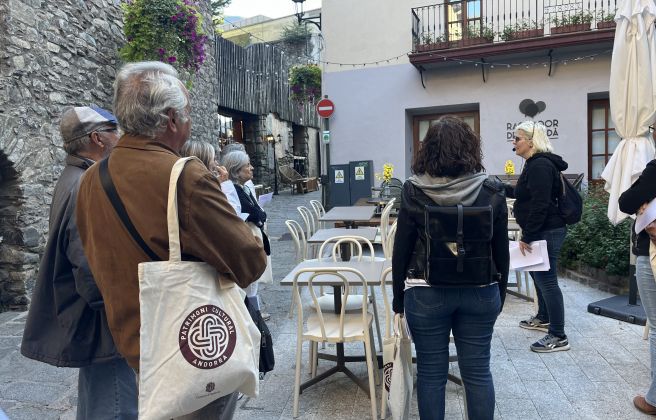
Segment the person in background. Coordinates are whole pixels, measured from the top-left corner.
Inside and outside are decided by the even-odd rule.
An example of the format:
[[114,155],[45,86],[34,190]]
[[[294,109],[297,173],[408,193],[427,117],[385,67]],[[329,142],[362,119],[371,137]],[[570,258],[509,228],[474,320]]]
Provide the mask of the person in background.
[[[167,203],[170,175],[181,149],[190,136],[192,125],[190,95],[174,68],[168,64],[151,61],[125,64],[117,74],[114,86],[114,110],[124,134],[108,161],[109,175],[134,227],[149,248],[163,261],[168,259]],[[101,183],[98,165],[93,165],[81,181],[76,210],[78,229],[91,270],[103,296],[108,316],[108,323],[118,349],[133,369],[138,370],[140,357],[140,314],[138,264],[151,260],[141,246],[134,240],[109,201]],[[211,265],[226,281],[231,281],[244,288],[259,278],[266,267],[266,257],[261,244],[235,213],[221,189],[218,179],[199,161],[186,163],[178,181],[177,202],[180,217],[179,236],[183,260],[201,261]],[[196,412],[180,417],[185,420],[206,419],[228,420],[233,417],[237,401],[237,392],[219,398]]]
[[[641,301],[650,326],[649,336],[651,371],[651,381],[648,390],[644,396],[640,395],[634,397],[633,401],[636,408],[645,414],[656,415],[656,378],[654,374],[656,367],[656,321],[656,282],[650,261],[650,242],[656,240],[656,234],[653,222],[646,229],[636,234],[632,226],[631,233],[632,251],[636,258],[636,279]],[[638,214],[646,205],[656,197],[656,160],[652,160],[647,165],[640,176],[632,186],[619,197],[619,209],[623,212],[629,214]]]
[[[228,153],[223,159],[222,162],[225,166],[230,178],[234,183],[239,197],[242,213],[248,214],[246,221],[250,227],[253,235],[262,239],[265,250],[268,256],[267,263],[267,268],[258,281],[250,285],[246,290],[247,296],[252,306],[258,311],[260,311],[260,304],[258,294],[258,282],[267,283],[271,283],[273,279],[271,267],[270,248],[269,241],[266,233],[265,226],[267,218],[266,212],[259,206],[258,202],[253,193],[245,184],[253,178],[253,167],[251,166],[249,156],[243,151],[237,150]],[[262,313],[262,317],[265,321],[270,318],[270,314]]]
[[[245,146],[241,143],[234,142],[228,144],[224,146],[222,150],[221,149],[220,160],[221,164],[225,166],[223,159],[230,153],[234,151],[241,151],[246,153]],[[256,199],[258,198],[256,189],[252,179],[244,182],[244,187],[249,188],[252,194]]]
[[[50,210],[48,241],[42,258],[22,340],[21,353],[26,357],[60,367],[79,367],[77,410],[77,419],[137,419],[137,390],[135,374],[117,350],[108,327],[103,297],[99,291],[85,256],[75,220],[75,209],[80,181],[86,170],[96,162],[107,157],[118,141],[118,128],[116,119],[109,111],[93,106],[68,108],[61,117],[60,129],[66,154],[66,165],[55,187]],[[99,243],[100,248],[107,248],[111,244]]]
[[[412,164],[413,176],[404,183],[393,253],[393,311],[405,315],[417,353],[417,393],[419,413],[422,420],[445,419],[445,390],[449,366],[449,337],[452,332],[457,350],[459,366],[466,394],[467,412],[470,419],[493,420],[495,405],[495,391],[490,367],[491,341],[494,325],[503,305],[507,284],[509,265],[509,253],[507,227],[508,217],[503,188],[492,183],[484,172],[480,137],[465,123],[456,117],[444,116],[430,127]],[[482,278],[462,278],[462,286],[441,286],[427,283],[426,257],[428,242],[425,231],[424,207],[427,204],[442,206],[492,206],[493,218],[491,247],[493,264],[497,275],[481,274]]]
[[217,162],[218,155],[215,148],[210,144],[206,142],[194,140],[188,140],[183,146],[180,153],[182,157],[194,156],[199,158],[205,165],[219,180],[222,190],[238,215],[241,213],[241,208],[238,195],[233,183],[229,178],[226,169]]
[[530,350],[542,353],[569,350],[570,346],[565,331],[565,316],[562,292],[558,284],[557,269],[560,251],[567,232],[566,224],[558,209],[557,198],[562,190],[560,173],[568,168],[568,164],[560,156],[553,153],[553,148],[543,125],[528,120],[517,125],[513,142],[515,153],[527,161],[514,187],[506,185],[506,196],[516,199],[513,212],[522,234],[519,244],[521,253],[531,252],[531,241],[546,240],[550,266],[549,271],[530,272],[535,284],[538,303],[538,313],[530,318],[519,322],[519,327],[546,332],[545,336],[530,346]]

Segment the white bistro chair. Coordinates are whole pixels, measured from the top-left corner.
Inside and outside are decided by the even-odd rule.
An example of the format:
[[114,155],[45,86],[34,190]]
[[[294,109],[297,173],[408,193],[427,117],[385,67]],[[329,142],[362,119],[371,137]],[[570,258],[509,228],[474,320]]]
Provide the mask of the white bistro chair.
[[[385,258],[375,257],[373,244],[365,238],[353,235],[354,236],[340,236],[332,238],[322,243],[318,255],[322,258],[326,253],[326,247],[332,247],[332,251],[330,251],[331,258],[334,262],[340,260],[338,254],[342,246],[351,246],[351,260],[360,261],[379,261]],[[379,320],[374,285],[370,286],[369,302],[371,302],[374,316],[377,337],[380,349],[382,350],[382,335]],[[342,299],[345,304],[346,310],[349,311],[359,308],[364,297],[362,294],[352,294],[347,298]],[[323,310],[325,311],[334,306],[334,297],[331,295],[324,295],[319,300]],[[363,250],[363,244],[368,250],[370,255],[364,255]]]
[[[313,234],[317,231],[317,222],[315,219],[313,212],[304,206],[298,206],[297,209],[305,226],[305,234],[307,239],[311,238]],[[313,251],[314,247],[308,244],[308,255],[313,255]]]
[[380,241],[382,245],[384,256],[389,259],[389,257],[391,254],[391,250],[388,250],[387,245],[387,241],[389,233],[389,220],[390,214],[393,208],[396,198],[392,198],[384,207],[381,213],[381,217],[379,231],[380,229]]
[[317,229],[321,229],[325,228],[325,222],[323,222],[319,221],[322,216],[326,213],[325,209],[320,201],[316,200],[310,200],[310,204],[314,212],[314,214],[316,218],[317,224]]
[[[293,281],[293,296],[297,309],[297,337],[293,413],[293,417],[298,417],[299,407],[302,349],[303,341],[308,341],[310,345],[310,353],[313,361],[311,365],[316,366],[317,352],[318,343],[343,343],[360,341],[364,343],[371,405],[372,419],[377,420],[375,385],[377,372],[374,368],[375,351],[373,346],[372,327],[373,316],[367,311],[367,288],[363,286],[363,296],[362,303],[359,311],[348,313],[344,304],[339,314],[335,314],[334,311],[323,311],[320,307],[313,283],[317,276],[331,275],[343,282],[344,297],[349,298],[349,282],[344,273],[359,277],[361,282],[365,284],[365,279],[361,272],[352,268],[344,267],[342,268],[310,268],[299,270]],[[309,272],[308,287],[317,312],[311,312],[306,321],[298,284],[299,276]]]

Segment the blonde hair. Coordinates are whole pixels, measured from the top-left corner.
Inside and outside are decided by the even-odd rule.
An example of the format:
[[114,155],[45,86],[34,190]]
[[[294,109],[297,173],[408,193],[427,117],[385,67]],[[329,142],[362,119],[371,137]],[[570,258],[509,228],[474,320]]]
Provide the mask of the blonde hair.
[[209,170],[211,167],[211,163],[214,162],[216,153],[214,146],[207,142],[195,140],[188,140],[183,146],[180,152],[181,156],[185,157],[192,156],[198,157],[205,165]]
[[546,133],[546,128],[543,124],[528,120],[519,124],[515,129],[516,132],[521,131],[525,134],[527,139],[531,142],[535,153],[553,152],[553,147]]

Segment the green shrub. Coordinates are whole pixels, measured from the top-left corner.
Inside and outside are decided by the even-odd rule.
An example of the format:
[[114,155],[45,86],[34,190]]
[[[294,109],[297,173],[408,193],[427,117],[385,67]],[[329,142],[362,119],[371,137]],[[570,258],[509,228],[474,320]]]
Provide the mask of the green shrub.
[[280,37],[281,41],[290,45],[304,45],[311,36],[312,34],[310,30],[306,25],[302,25],[294,23],[289,25],[284,27],[283,26]]
[[580,222],[573,226],[568,227],[568,233],[562,248],[560,258],[560,265],[569,268],[575,268],[577,260],[592,267],[605,270],[609,275],[629,275],[629,252],[631,223],[629,219],[625,220],[616,226],[612,225],[608,219],[607,214],[609,195],[604,190],[602,185],[591,185],[587,194],[584,199],[582,218]]

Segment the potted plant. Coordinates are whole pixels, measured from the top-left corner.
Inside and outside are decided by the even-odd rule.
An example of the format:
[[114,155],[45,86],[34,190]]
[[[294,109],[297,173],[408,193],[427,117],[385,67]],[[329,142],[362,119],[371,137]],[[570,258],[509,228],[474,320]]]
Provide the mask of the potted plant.
[[382,181],[381,184],[382,189],[381,194],[381,198],[390,198],[390,189],[389,185],[391,180],[393,177],[393,172],[394,166],[388,162],[383,165],[383,169],[382,173],[376,173],[375,175],[378,180]]
[[321,93],[321,70],[317,65],[311,64],[306,65],[300,65],[293,67],[290,71],[289,83],[290,89],[290,99],[298,104],[313,103],[315,99],[320,97]]
[[564,15],[560,17],[556,16],[551,19],[552,26],[551,30],[551,34],[559,34],[571,32],[584,31],[589,30],[594,16],[589,11],[579,11],[579,12],[567,15]]
[[445,35],[437,35],[433,36],[433,33],[427,32],[422,35],[422,43],[417,46],[417,51],[421,52],[448,48],[452,45],[447,39],[446,41]]
[[596,25],[597,29],[603,29],[612,28],[616,27],[615,16],[615,12],[607,13],[602,9],[598,14],[597,19],[597,23]]
[[149,60],[158,60],[170,64],[180,72],[182,79],[187,82],[187,87],[191,88],[194,76],[200,69],[205,60],[205,49],[208,39],[202,28],[202,16],[197,3],[193,0],[161,0],[155,1],[137,0],[120,3],[124,20],[123,29],[126,39],[126,43],[119,51],[120,57],[126,62],[131,62]]
[[509,41],[521,39],[540,37],[544,35],[543,24],[525,19],[524,19],[514,24],[505,26],[502,32],[499,33],[500,38],[505,41]]
[[495,33],[490,25],[483,25],[476,23],[478,24],[472,24],[466,27],[465,30],[464,37],[459,41],[458,46],[468,46],[493,42],[495,35]]

